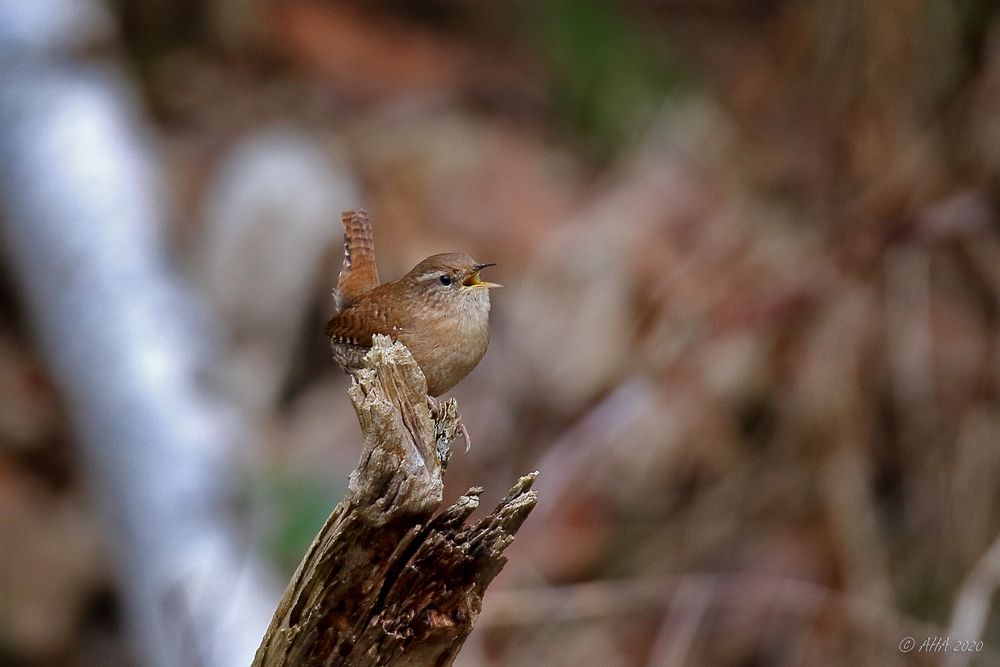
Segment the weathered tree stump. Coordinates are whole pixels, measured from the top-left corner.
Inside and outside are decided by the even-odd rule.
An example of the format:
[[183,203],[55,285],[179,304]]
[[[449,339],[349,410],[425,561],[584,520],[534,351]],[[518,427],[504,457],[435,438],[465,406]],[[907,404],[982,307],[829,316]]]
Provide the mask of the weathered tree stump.
[[469,527],[463,523],[478,506],[481,488],[473,488],[450,507],[436,516],[442,502],[443,472],[459,426],[454,400],[433,405],[427,397],[425,377],[404,346],[377,335],[363,369],[356,372],[349,392],[365,436],[361,456],[344,498],[335,508],[301,562],[279,604],[253,662],[257,666],[327,665],[360,666],[390,665],[423,666],[451,664],[478,617],[485,589],[507,562],[502,553],[538,499],[530,488],[537,472],[522,477],[492,513]]

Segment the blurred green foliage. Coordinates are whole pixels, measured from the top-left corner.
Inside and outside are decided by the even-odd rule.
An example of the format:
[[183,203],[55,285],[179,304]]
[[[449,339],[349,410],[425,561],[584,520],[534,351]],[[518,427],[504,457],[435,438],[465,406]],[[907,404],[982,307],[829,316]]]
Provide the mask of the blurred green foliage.
[[267,475],[254,480],[250,485],[250,491],[253,497],[253,506],[267,508],[269,512],[261,540],[262,549],[282,568],[290,574],[297,567],[307,549],[334,507],[346,490],[340,480],[327,477],[306,477],[300,472],[270,470]]
[[534,5],[533,36],[552,73],[557,115],[567,124],[566,131],[578,136],[587,151],[599,159],[610,157],[639,138],[666,94],[675,91],[681,82],[680,72],[667,57],[653,51],[643,40],[645,36],[623,11],[622,5],[599,0],[552,0]]

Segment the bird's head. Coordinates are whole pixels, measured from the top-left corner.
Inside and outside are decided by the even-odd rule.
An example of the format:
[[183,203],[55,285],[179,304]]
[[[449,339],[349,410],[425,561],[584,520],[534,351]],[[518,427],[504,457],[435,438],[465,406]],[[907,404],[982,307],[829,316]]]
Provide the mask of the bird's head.
[[502,286],[498,284],[482,280],[480,272],[496,263],[479,263],[468,255],[457,253],[444,253],[428,257],[419,263],[403,278],[413,289],[428,296],[435,301],[445,303],[489,303],[488,290]]

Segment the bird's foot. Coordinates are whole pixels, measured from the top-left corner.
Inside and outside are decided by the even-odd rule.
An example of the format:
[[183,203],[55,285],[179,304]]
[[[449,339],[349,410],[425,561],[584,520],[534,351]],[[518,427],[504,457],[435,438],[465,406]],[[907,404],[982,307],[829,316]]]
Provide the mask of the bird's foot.
[[471,438],[467,429],[460,417],[458,424],[460,428],[463,438],[466,444],[465,453],[467,454],[471,449],[472,445]]
[[450,453],[450,445],[460,435],[465,441],[467,454],[471,448],[471,438],[457,410],[456,400],[438,401],[435,397],[427,396],[431,407],[431,415],[435,422],[436,440],[440,457],[443,463],[447,463]]

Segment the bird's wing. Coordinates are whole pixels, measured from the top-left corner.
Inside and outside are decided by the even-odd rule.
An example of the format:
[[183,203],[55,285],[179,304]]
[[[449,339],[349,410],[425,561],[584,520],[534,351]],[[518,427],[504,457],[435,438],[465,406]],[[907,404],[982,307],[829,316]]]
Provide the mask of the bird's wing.
[[343,266],[339,275],[337,288],[334,292],[335,312],[341,312],[357,301],[360,296],[370,291],[380,284],[374,254],[373,230],[366,211],[360,210],[342,212],[342,221],[345,231]]
[[366,298],[348,307],[330,319],[326,326],[325,333],[335,343],[368,347],[371,343],[371,336],[375,333],[393,336],[404,331],[403,323],[391,315],[389,309],[383,306],[379,298]]

